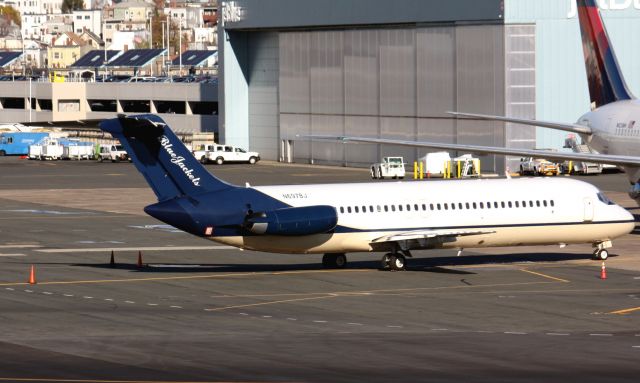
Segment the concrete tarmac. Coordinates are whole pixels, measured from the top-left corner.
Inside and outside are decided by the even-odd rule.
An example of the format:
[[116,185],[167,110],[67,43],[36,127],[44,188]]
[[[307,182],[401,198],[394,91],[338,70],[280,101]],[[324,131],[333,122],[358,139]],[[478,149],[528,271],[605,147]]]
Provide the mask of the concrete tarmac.
[[[456,381],[473,382],[636,381],[640,368],[640,265],[638,259],[639,230],[614,242],[611,259],[607,261],[608,280],[600,280],[600,263],[592,261],[590,246],[504,248],[465,252],[465,257],[457,257],[454,251],[416,251],[407,272],[378,271],[380,254],[349,254],[349,266],[343,270],[323,270],[318,255],[283,255],[241,251],[187,235],[144,215],[141,209],[155,198],[131,163],[42,162],[0,157],[0,382],[104,382],[108,381],[211,382],[337,382]],[[366,182],[369,176],[367,170],[259,163],[255,166],[242,165],[208,166],[218,176],[233,183],[257,185],[287,183]],[[638,214],[637,206],[624,194],[628,187],[624,174],[581,178],[606,190],[608,195]],[[35,265],[37,284],[27,285],[30,266]],[[135,265],[141,251],[143,267]],[[113,249],[115,265],[108,263]]]

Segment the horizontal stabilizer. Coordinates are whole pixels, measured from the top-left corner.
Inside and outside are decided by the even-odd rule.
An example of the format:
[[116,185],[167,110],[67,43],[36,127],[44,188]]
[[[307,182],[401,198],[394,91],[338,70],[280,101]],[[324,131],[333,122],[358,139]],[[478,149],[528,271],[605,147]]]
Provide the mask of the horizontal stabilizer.
[[496,121],[519,124],[542,127],[565,131],[581,134],[591,135],[593,131],[589,127],[577,124],[567,124],[552,122],[504,117],[479,114],[447,112],[449,114],[458,117],[463,117],[471,119],[478,119],[483,120]]

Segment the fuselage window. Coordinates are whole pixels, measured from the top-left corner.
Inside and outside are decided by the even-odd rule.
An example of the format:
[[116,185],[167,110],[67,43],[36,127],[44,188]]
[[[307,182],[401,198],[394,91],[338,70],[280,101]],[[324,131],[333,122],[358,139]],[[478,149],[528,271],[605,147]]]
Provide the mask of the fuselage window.
[[498,209],[496,208],[500,207],[498,206],[498,202],[494,202],[494,208]]
[[554,200],[550,200],[550,204],[552,208],[553,207],[555,206]]
[[533,201],[530,200],[529,203],[529,207],[533,207],[534,206]]
[[437,205],[437,209],[440,210],[441,210],[441,204],[438,203]]
[[501,202],[501,207],[504,208],[505,208],[506,204],[505,206],[505,202]]
[[374,207],[370,205],[369,208],[369,210],[372,214],[374,211]]
[[479,203],[480,209],[484,209],[484,203],[482,202]]
[[406,205],[407,211],[411,211],[411,205],[409,204]]
[[428,205],[430,206],[430,210],[432,210],[433,212],[434,208],[434,205],[432,204]]
[[455,203],[451,203],[451,209],[454,210],[456,209],[456,204]]
[[420,205],[416,204],[414,206],[415,210],[414,208],[415,211],[419,211],[419,206]]
[[525,208],[527,207],[527,205],[526,201],[522,201],[522,207]]
[[384,211],[387,212],[389,211],[388,206],[389,205],[384,205]]
[[519,201],[515,201],[515,207],[517,208],[521,207],[519,205]]
[[463,208],[463,204],[462,203],[458,203],[458,207],[461,211]]
[[466,209],[470,209],[470,205],[467,201],[467,203],[465,203]]
[[344,207],[340,207],[340,213],[342,213],[343,215],[344,211]]
[[477,205],[474,201],[472,205],[473,207],[473,209],[477,209]]
[[545,199],[543,202],[544,207],[547,207],[547,202]]
[[348,214],[349,213],[353,212],[352,211],[351,207],[347,207]]
[[355,209],[355,213],[359,213],[359,207],[357,206],[353,209]]
[[362,212],[365,213],[367,212],[367,207],[366,206],[362,206]]
[[422,204],[422,210],[425,211],[427,210],[427,208],[426,204]]
[[396,209],[395,205],[391,205],[391,211],[394,212],[396,211]]
[[487,205],[487,209],[491,209],[491,202],[487,202],[487,203],[486,207]]
[[512,202],[510,201],[508,201],[508,207],[511,208],[512,208]]
[[447,210],[448,210],[448,206],[449,207],[448,203],[444,203],[444,209]]
[[540,207],[540,202],[538,199],[536,202],[536,206],[539,207]]

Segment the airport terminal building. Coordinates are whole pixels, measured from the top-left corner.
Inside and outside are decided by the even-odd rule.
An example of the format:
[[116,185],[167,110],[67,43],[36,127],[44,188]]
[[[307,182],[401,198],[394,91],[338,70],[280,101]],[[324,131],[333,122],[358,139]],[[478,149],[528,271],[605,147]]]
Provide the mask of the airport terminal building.
[[[382,145],[349,145],[309,142],[298,137],[307,134],[349,135],[483,145],[532,148],[556,148],[562,145],[566,134],[501,123],[454,120],[445,111],[455,111],[574,122],[589,106],[585,72],[577,19],[571,16],[571,0],[397,0],[337,0],[315,1],[274,0],[223,0],[219,42],[219,132],[221,141],[261,151],[263,158],[281,161],[352,166],[365,166],[387,155],[402,155],[408,163],[423,155],[426,150]],[[640,35],[640,11],[631,5],[628,9],[605,11],[605,20],[631,89],[640,92],[640,53],[633,45],[635,39],[628,37]],[[517,160],[488,156],[483,158],[483,171],[501,172]]]

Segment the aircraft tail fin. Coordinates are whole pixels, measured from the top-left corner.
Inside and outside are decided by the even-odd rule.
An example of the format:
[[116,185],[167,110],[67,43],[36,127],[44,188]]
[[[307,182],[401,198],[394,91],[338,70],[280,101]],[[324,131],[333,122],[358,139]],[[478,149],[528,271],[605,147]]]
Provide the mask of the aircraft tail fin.
[[626,84],[602,19],[596,0],[577,0],[578,14],[582,37],[584,55],[592,107],[596,108],[616,101],[633,99],[633,97]]
[[233,186],[212,176],[195,158],[161,118],[155,115],[122,116],[114,119],[106,120],[99,125],[101,129],[110,133],[122,143],[138,170],[142,173],[146,180],[157,196],[159,201],[163,201],[178,197],[196,195],[205,192],[224,190]]

